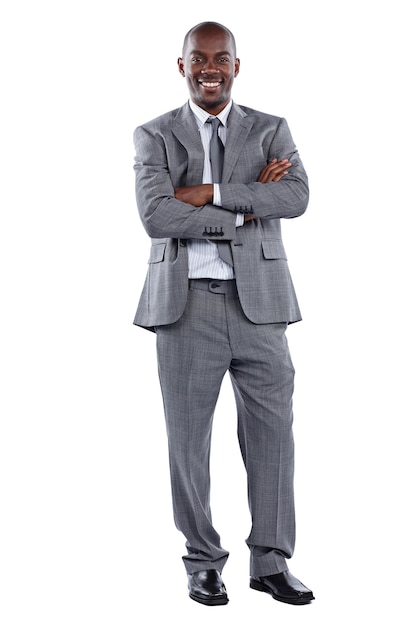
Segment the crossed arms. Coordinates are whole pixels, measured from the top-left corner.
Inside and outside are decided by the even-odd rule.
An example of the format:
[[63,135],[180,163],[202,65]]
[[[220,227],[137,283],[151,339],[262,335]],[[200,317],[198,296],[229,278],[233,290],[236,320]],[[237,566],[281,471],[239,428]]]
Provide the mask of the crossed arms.
[[[196,207],[211,203],[213,200],[213,184],[200,184],[200,185],[185,187],[179,187],[175,188],[175,198],[180,201],[192,205]],[[279,161],[275,158],[263,168],[257,180],[262,183],[277,182],[287,174],[289,169],[292,165],[288,159],[283,159]],[[244,215],[244,222],[251,220],[257,219],[257,215]]]
[[[219,184],[222,207],[213,205],[213,184],[199,184],[185,187],[181,183],[184,157],[172,140],[171,133],[164,134],[159,127],[148,125],[136,129],[134,137],[136,149],[135,165],[137,205],[143,225],[148,235],[153,238],[207,238],[207,231],[222,229],[225,239],[234,240],[236,233],[236,215],[241,207],[252,207],[251,214],[243,216],[247,220],[256,218],[263,219],[292,218],[303,214],[308,204],[308,182],[306,174],[291,136],[286,121],[282,118],[268,146],[268,163],[263,168],[261,148],[257,155],[261,170],[258,175],[255,170],[253,182],[248,182],[249,174],[242,170],[228,182]],[[247,154],[241,161],[248,163],[255,155]]]

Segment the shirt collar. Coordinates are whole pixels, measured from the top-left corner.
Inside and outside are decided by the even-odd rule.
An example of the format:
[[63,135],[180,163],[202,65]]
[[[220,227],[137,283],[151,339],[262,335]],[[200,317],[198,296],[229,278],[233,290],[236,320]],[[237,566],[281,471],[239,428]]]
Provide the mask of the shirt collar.
[[[190,100],[189,101],[189,105],[196,118],[200,127],[204,125],[209,117],[214,117]],[[225,126],[227,126],[227,119],[232,106],[232,100],[231,100],[220,113],[216,116],[221,122]]]

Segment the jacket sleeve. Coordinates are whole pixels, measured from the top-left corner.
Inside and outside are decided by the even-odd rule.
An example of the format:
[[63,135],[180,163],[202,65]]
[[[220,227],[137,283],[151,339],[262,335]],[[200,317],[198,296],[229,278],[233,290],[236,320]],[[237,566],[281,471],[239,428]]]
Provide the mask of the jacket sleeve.
[[198,207],[177,200],[174,196],[174,188],[170,171],[171,166],[163,136],[144,127],[138,127],[134,133],[134,142],[136,154],[134,166],[135,176],[136,199],[141,220],[148,235],[153,238],[194,238],[211,239],[214,233],[213,239],[219,240],[219,233],[225,239],[234,239],[236,231],[235,223],[236,219],[235,214],[223,208],[209,204]]
[[219,184],[223,208],[233,212],[239,212],[250,213],[257,217],[265,219],[292,218],[302,215],[307,208],[309,197],[308,178],[291,135],[287,122],[281,117],[277,129],[269,148],[267,163],[274,158],[282,159],[287,158],[293,164],[286,175],[279,182],[263,183],[251,181],[247,183],[235,182],[232,176],[231,182]]

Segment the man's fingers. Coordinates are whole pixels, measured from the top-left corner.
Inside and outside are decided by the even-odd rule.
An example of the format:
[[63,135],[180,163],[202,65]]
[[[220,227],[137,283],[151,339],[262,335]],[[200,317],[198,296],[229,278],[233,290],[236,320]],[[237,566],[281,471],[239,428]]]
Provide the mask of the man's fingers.
[[261,172],[258,181],[263,183],[270,182],[276,182],[280,180],[286,173],[287,175],[288,170],[292,165],[288,159],[283,159],[280,161],[274,158],[271,162],[266,165]]

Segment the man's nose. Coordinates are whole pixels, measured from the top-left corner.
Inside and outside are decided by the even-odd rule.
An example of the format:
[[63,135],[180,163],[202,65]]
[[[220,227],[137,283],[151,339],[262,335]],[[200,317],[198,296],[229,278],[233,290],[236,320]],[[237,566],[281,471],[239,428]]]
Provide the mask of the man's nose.
[[207,60],[204,65],[201,71],[203,73],[214,73],[218,72],[218,70],[215,63],[213,61],[209,60]]

